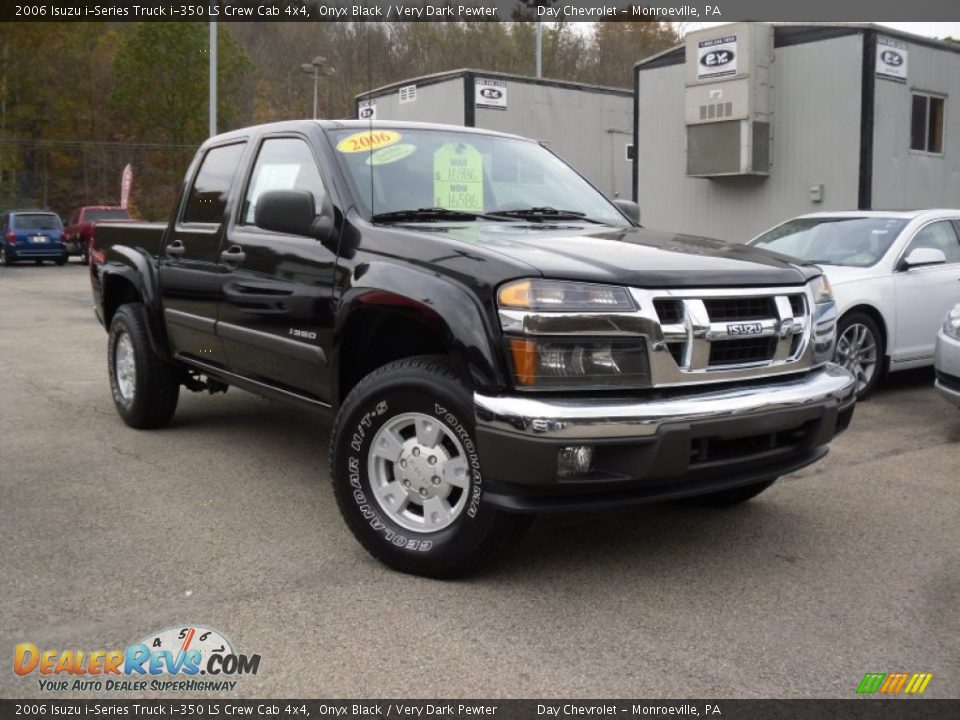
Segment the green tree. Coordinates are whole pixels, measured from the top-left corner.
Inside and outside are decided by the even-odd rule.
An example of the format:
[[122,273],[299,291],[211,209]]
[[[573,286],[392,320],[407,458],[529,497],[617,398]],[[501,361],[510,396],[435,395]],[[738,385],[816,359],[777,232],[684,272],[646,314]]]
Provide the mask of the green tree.
[[[140,150],[132,162],[135,177],[133,194],[139,208],[146,217],[163,217],[172,205],[186,166],[196,146],[208,136],[209,37],[207,23],[166,23],[144,22],[123,30],[113,63],[113,85],[109,97],[115,118],[116,136],[121,141],[162,144],[153,150]],[[252,113],[255,85],[252,63],[229,29],[221,24],[218,29],[218,132],[249,124]]]
[[[197,144],[207,137],[209,52],[207,24],[203,23],[166,23],[144,22],[123,33],[114,64],[115,85],[110,96],[112,106],[123,115],[121,119],[129,137],[181,144]],[[228,28],[220,25],[218,39],[218,131],[241,126],[250,114],[252,89],[251,62]]]
[[597,23],[594,30],[593,66],[588,78],[593,82],[605,85],[625,87],[632,87],[633,79],[633,67],[636,62],[649,56],[677,45],[681,41],[673,25],[667,22],[630,20],[628,15],[622,14]]

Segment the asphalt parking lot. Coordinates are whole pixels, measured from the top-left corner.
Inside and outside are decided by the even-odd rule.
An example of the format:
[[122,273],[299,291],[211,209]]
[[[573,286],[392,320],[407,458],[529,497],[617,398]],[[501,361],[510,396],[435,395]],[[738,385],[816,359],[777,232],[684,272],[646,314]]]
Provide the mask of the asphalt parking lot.
[[851,429],[820,464],[788,477],[755,501],[724,512],[669,505],[540,518],[512,554],[482,576],[452,583],[424,580],[390,572],[366,555],[340,520],[327,477],[327,421],[236,390],[212,397],[184,391],[173,425],[161,431],[131,431],[114,412],[107,383],[105,334],[93,314],[86,267],[0,267],[0,697],[41,697],[36,674],[21,679],[10,668],[15,643],[32,642],[42,648],[123,649],[159,629],[196,622],[222,631],[239,651],[262,655],[259,674],[241,679],[234,694],[256,697],[851,697],[865,672],[933,672],[927,697],[960,697],[960,412],[942,402],[931,389],[932,371],[896,376],[857,409]]

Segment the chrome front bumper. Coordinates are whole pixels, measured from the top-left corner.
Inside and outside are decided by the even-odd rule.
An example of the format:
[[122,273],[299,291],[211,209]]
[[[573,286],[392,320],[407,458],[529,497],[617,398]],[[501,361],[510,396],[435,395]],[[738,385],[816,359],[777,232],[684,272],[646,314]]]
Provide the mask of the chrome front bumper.
[[544,440],[595,440],[621,438],[640,438],[654,436],[666,425],[715,420],[730,420],[762,413],[796,410],[828,404],[843,408],[854,402],[857,384],[852,375],[840,366],[831,363],[797,378],[771,378],[769,383],[733,386],[705,391],[703,386],[686,392],[647,400],[631,398],[551,398],[531,396],[491,396],[475,393],[474,398],[477,427],[486,430]]

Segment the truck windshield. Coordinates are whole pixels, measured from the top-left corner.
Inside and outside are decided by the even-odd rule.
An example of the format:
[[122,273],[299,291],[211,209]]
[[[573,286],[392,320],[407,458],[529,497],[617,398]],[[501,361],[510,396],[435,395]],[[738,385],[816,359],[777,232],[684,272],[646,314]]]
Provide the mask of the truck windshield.
[[34,213],[30,214],[17,214],[14,218],[13,226],[18,229],[29,230],[55,230],[61,228],[61,222],[59,217],[54,214],[42,213]]
[[126,209],[105,209],[87,210],[84,214],[84,219],[88,222],[111,220],[129,220],[130,217]]
[[878,263],[907,223],[905,219],[893,217],[820,217],[794,219],[780,225],[754,239],[750,244],[807,262],[857,267],[868,267]]
[[609,201],[562,161],[535,142],[484,134],[430,129],[365,129],[357,132],[356,128],[329,132],[337,154],[354,185],[354,189],[370,216],[383,222],[487,219],[537,221],[586,221],[621,227],[630,224]]

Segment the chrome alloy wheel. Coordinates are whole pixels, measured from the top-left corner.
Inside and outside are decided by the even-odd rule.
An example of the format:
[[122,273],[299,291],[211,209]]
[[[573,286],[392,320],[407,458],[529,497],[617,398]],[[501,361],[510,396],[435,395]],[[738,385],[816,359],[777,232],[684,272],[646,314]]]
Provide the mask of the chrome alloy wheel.
[[439,420],[423,413],[405,413],[392,418],[378,430],[370,446],[368,457],[368,474],[373,494],[382,509],[393,522],[410,531],[423,533],[436,532],[449,526],[460,516],[467,504],[470,481],[468,459],[460,440]]
[[866,325],[859,323],[853,323],[846,328],[837,340],[835,357],[837,362],[853,374],[857,381],[857,389],[859,393],[869,386],[877,370],[878,360],[878,345],[873,333]]
[[134,398],[136,382],[136,366],[133,345],[128,332],[121,332],[117,338],[114,353],[114,362],[117,386],[122,399],[128,405]]

